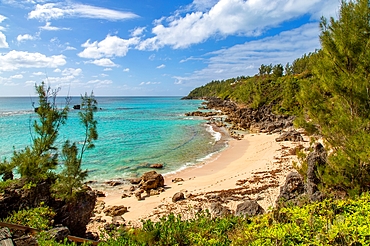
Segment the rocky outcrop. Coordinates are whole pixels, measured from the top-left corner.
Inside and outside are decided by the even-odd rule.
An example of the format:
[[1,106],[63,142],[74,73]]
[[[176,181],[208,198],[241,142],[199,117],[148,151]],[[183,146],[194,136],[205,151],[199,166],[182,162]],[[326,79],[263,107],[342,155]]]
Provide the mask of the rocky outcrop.
[[122,205],[118,205],[120,206],[114,206],[106,208],[105,208],[103,212],[105,213],[105,215],[113,217],[118,216],[120,216],[127,212],[128,212],[128,208]]
[[242,203],[238,204],[236,209],[235,214],[237,216],[246,216],[244,215],[251,216],[255,216],[261,214],[262,214],[265,212],[264,210],[256,201],[252,200],[247,200]]
[[307,157],[307,174],[306,187],[306,191],[311,201],[318,201],[322,199],[322,195],[319,191],[317,186],[320,184],[320,180],[317,176],[317,168],[326,164],[326,161],[327,155],[326,151],[321,143],[319,143],[314,147],[314,151],[310,153]]
[[277,199],[277,201],[291,201],[297,198],[305,192],[305,188],[303,180],[301,176],[301,175],[296,172],[292,172],[287,175],[286,180],[284,184],[280,189],[280,193]]
[[140,181],[139,187],[145,191],[150,192],[150,189],[156,189],[160,187],[164,187],[164,179],[162,175],[157,173],[156,171],[151,171],[143,174],[141,178],[141,183]]
[[221,204],[220,202],[212,202],[209,209],[211,214],[216,217],[223,217],[231,214],[231,210]]
[[91,190],[86,189],[77,194],[77,197],[71,202],[67,202],[55,199],[53,197],[50,191],[50,187],[52,183],[52,180],[46,180],[26,189],[24,187],[25,182],[21,180],[17,183],[12,185],[4,190],[4,192],[0,198],[0,218],[4,218],[10,215],[14,211],[18,211],[24,209],[39,207],[41,202],[42,203],[52,208],[56,213],[54,220],[54,224],[61,224],[68,227],[73,235],[82,237],[85,235],[86,227],[89,221],[95,206],[97,194]]
[[163,168],[163,164],[158,163],[156,164],[152,164],[151,163],[150,168],[162,169]]
[[276,142],[289,141],[294,142],[298,142],[303,141],[303,138],[300,133],[294,130],[290,131],[288,131],[283,133],[277,138],[275,140]]
[[184,200],[185,198],[184,194],[182,192],[178,192],[174,194],[172,198],[172,202],[174,202],[174,203],[181,200]]

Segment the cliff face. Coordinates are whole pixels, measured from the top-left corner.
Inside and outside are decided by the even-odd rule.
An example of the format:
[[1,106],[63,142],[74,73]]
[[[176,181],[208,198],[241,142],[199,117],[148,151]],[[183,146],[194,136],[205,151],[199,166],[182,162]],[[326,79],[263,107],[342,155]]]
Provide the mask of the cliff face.
[[72,202],[67,203],[67,202],[54,199],[51,194],[50,189],[52,182],[51,180],[47,180],[27,189],[22,188],[25,182],[21,181],[5,189],[3,194],[0,197],[0,219],[7,217],[14,211],[18,211],[24,209],[39,207],[41,202],[50,207],[57,213],[54,219],[54,224],[62,224],[70,229],[72,235],[79,236],[85,236],[86,226],[89,221],[96,203],[96,193],[90,190],[86,190],[78,194],[77,198]]

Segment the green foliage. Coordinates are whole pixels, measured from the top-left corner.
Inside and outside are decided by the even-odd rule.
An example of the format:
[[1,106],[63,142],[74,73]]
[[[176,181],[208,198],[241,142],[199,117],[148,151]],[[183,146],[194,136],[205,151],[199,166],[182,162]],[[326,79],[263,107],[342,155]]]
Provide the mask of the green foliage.
[[5,222],[16,224],[19,224],[33,228],[41,230],[46,230],[51,228],[53,224],[53,219],[55,215],[55,212],[50,208],[41,204],[40,207],[28,209],[24,209],[17,212],[12,212],[14,213],[10,216],[4,219],[4,223]]
[[81,168],[83,156],[86,150],[94,148],[94,141],[98,139],[97,126],[97,122],[94,118],[94,113],[97,109],[97,102],[92,92],[91,95],[81,96],[82,103],[81,106],[81,110],[79,113],[80,121],[84,128],[85,132],[85,138],[79,154],[79,152],[76,143],[71,143],[68,139],[64,144],[62,150],[62,157],[64,161],[64,168],[60,174],[58,174],[56,182],[52,188],[55,192],[55,196],[66,200],[70,200],[74,198],[75,193],[80,190],[87,175],[87,170],[82,170]]
[[361,193],[369,188],[370,180],[370,165],[369,161],[370,153],[370,134],[369,130],[370,110],[370,97],[369,93],[370,81],[370,48],[370,9],[368,0],[343,1],[340,10],[339,19],[322,19],[321,26],[322,32],[320,36],[322,47],[314,59],[313,71],[315,78],[302,84],[302,90],[300,94],[300,100],[304,106],[304,110],[325,140],[328,147],[332,149],[328,158],[328,164],[319,170],[319,174],[326,187],[344,190],[353,195]]

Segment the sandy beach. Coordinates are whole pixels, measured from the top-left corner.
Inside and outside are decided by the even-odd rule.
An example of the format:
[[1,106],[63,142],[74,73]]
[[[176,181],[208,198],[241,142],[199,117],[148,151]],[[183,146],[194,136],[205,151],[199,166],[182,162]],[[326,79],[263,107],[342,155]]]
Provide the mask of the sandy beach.
[[[165,191],[155,196],[144,196],[144,200],[138,201],[134,196],[121,198],[122,194],[127,191],[127,187],[106,191],[106,197],[99,198],[101,206],[105,207],[124,205],[129,209],[122,217],[132,225],[139,225],[141,219],[150,219],[155,220],[162,216],[171,212],[181,213],[183,217],[191,218],[196,212],[202,209],[207,209],[212,202],[219,201],[232,211],[236,209],[237,204],[246,199],[255,199],[266,210],[273,206],[288,173],[292,171],[292,163],[296,158],[294,147],[309,144],[305,142],[275,142],[276,134],[259,134],[248,134],[241,140],[231,140],[227,149],[213,156],[213,158],[202,165],[190,167],[175,174],[165,175]],[[184,192],[185,200],[173,203],[172,198],[176,192]],[[112,219],[100,211],[94,215],[104,221],[108,222]],[[181,178],[185,181],[175,183],[171,182],[175,178]]]

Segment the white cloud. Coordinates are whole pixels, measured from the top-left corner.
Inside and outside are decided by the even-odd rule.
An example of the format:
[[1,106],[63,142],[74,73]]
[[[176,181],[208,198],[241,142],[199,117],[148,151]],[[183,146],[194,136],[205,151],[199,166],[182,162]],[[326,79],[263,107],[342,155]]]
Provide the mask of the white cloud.
[[45,25],[45,26],[38,27],[40,28],[40,29],[48,31],[52,31],[67,30],[72,30],[69,28],[63,28],[59,27],[51,26],[51,23],[50,22],[46,22]]
[[[5,34],[1,32],[2,29],[3,31],[3,29],[0,25],[0,48],[8,48],[9,46],[6,40],[6,38]],[[5,16],[1,15],[0,16],[0,23],[2,23],[6,18]]]
[[63,76],[72,76],[76,77],[78,76],[82,73],[82,69],[78,68],[77,69],[71,68],[67,68],[62,71],[61,72]]
[[53,71],[53,72],[60,73],[61,71],[62,70],[58,68]]
[[46,56],[40,53],[34,53],[22,51],[17,51],[13,50],[5,54],[0,54],[0,71],[13,71],[22,68],[43,68],[47,67],[52,68],[65,65],[66,63],[65,56],[63,55]]
[[83,58],[87,58],[98,59],[104,57],[111,57],[116,56],[121,57],[126,55],[130,47],[137,44],[139,42],[139,38],[122,39],[116,36],[112,36],[108,35],[105,39],[99,42],[96,41],[92,43],[88,40],[80,46],[86,48],[82,52],[77,55]]
[[37,38],[29,34],[25,34],[23,35],[18,35],[17,37],[17,41],[20,42],[27,40],[33,40]]
[[141,36],[145,30],[147,28],[143,27],[139,27],[135,28],[135,29],[131,31],[131,36],[134,37]]
[[[136,47],[141,50],[155,50],[167,45],[176,48],[185,48],[193,44],[201,43],[212,37],[225,37],[229,35],[259,36],[266,30],[277,26],[286,21],[306,15],[310,15],[313,19],[317,19],[319,15],[325,15],[332,13],[334,9],[338,9],[340,2],[337,0],[314,0],[310,1],[304,0],[251,0],[247,1],[241,0],[220,0],[211,8],[206,12],[197,11],[197,12],[188,13],[184,16],[176,15],[157,20],[155,26],[151,29],[154,36],[143,41]],[[207,1],[202,3],[209,7],[209,4],[215,3],[215,1]],[[194,4],[199,5],[202,1],[193,1]]]
[[111,80],[101,80],[97,79],[95,80],[91,80],[87,82],[88,85],[92,85],[97,88],[105,87],[113,83]]
[[8,48],[9,46],[6,40],[6,36],[0,31],[0,48]]
[[118,65],[114,63],[114,62],[107,58],[104,58],[96,60],[92,61],[89,61],[85,63],[90,63],[94,64],[98,66],[107,67],[117,67]]
[[319,36],[319,27],[318,23],[311,23],[292,30],[286,31],[274,36],[248,42],[223,49],[206,54],[204,57],[209,57],[206,61],[207,67],[196,71],[189,76],[174,76],[175,84],[188,84],[192,86],[198,86],[210,81],[226,79],[243,75],[253,75],[257,73],[261,64],[276,64],[280,63],[284,65],[288,62],[292,62],[297,58],[301,57],[305,53],[313,52],[320,47]]
[[157,69],[161,69],[167,67],[163,64],[162,64],[158,66],[157,65]]
[[112,68],[104,68],[103,72],[104,71],[112,71]]
[[64,49],[67,50],[75,50],[77,49],[71,46],[68,46]]
[[161,82],[152,82],[148,81],[150,82],[142,82],[138,85],[152,85],[161,84]]
[[23,77],[23,75],[21,74],[16,74],[18,75],[14,75],[9,78],[13,79],[22,79]]
[[122,71],[127,72],[131,71],[130,70],[129,68],[126,68]]
[[129,12],[118,11],[110,9],[92,6],[91,5],[79,4],[68,2],[61,2],[59,3],[55,3],[37,4],[34,10],[28,14],[28,18],[33,19],[47,20],[56,19],[70,17],[80,17],[96,19],[103,19],[113,21],[121,20],[130,19],[138,17],[136,14]]

